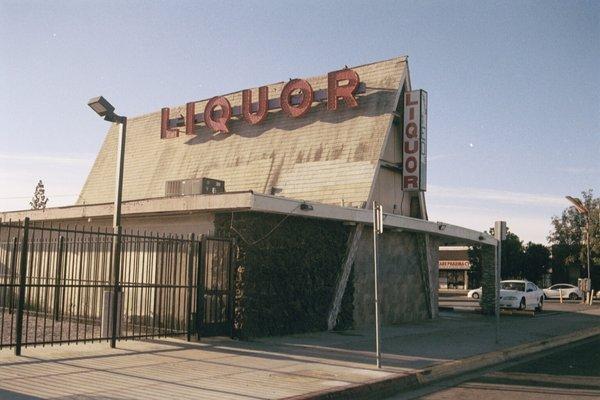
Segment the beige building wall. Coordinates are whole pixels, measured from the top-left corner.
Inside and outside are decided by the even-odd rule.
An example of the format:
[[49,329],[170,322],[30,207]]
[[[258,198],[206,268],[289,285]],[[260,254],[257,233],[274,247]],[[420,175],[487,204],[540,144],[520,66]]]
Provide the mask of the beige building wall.
[[[95,232],[112,232],[112,220],[109,216],[96,218],[44,221],[44,227],[61,228],[60,232],[34,228],[43,226],[41,222],[31,221],[29,256],[27,271],[31,283],[43,285],[27,287],[25,310],[42,310],[50,316],[54,311],[54,300],[58,295],[61,317],[67,318],[81,314],[84,318],[100,318],[103,311],[104,292],[112,290],[110,286],[110,274],[112,246],[110,237]],[[159,241],[124,237],[122,247],[125,254],[121,264],[121,281],[124,287],[123,312],[131,318],[151,318],[155,303],[167,291],[151,287],[152,283],[176,285],[186,285],[188,254],[176,246],[161,250]],[[158,234],[186,238],[192,233],[197,235],[214,233],[214,213],[196,213],[135,217],[124,216],[122,220],[124,232],[128,234],[149,236]],[[0,306],[16,305],[17,289],[8,287],[13,284],[19,271],[19,256],[14,260],[13,238],[21,235],[23,230],[9,229],[5,225],[0,231]],[[168,293],[179,306],[171,316],[177,318],[177,324],[185,320],[185,290],[172,288]],[[62,285],[59,293],[54,285],[58,272],[58,235],[64,236],[61,279]],[[82,296],[75,284],[92,284],[100,287],[85,290]],[[141,283],[148,285],[141,289],[135,286]],[[160,271],[168,271],[158,277]],[[157,256],[159,249],[163,255]],[[176,267],[179,273],[173,272]],[[20,240],[17,246],[19,252]]]

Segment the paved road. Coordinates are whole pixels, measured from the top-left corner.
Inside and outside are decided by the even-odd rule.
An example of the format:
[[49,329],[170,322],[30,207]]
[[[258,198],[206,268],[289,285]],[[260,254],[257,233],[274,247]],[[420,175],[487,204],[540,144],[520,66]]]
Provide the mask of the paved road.
[[542,400],[585,399],[600,399],[600,336],[594,339],[568,346],[564,348],[545,355],[536,355],[524,360],[511,363],[500,366],[490,371],[477,374],[471,374],[424,388],[408,392],[401,393],[391,399],[409,399],[445,400],[449,399],[478,400],[485,398],[486,400],[505,399]]

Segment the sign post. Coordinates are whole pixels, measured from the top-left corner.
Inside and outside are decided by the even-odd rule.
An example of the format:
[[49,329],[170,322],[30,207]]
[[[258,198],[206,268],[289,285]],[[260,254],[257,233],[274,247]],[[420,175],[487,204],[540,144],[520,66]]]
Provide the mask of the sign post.
[[495,261],[496,265],[495,272],[495,317],[496,321],[495,332],[495,342],[499,344],[500,326],[499,328],[500,320],[499,322],[500,314],[500,289],[501,267],[501,250],[502,242],[506,237],[506,221],[496,221],[494,228],[494,236],[497,240],[497,244],[495,248]]
[[378,368],[381,368],[380,332],[379,310],[378,299],[378,272],[377,265],[378,267],[377,252],[378,247],[377,244],[377,236],[383,233],[383,210],[381,205],[374,201],[373,202],[373,246],[374,268],[374,294],[375,316],[376,352],[376,363]]

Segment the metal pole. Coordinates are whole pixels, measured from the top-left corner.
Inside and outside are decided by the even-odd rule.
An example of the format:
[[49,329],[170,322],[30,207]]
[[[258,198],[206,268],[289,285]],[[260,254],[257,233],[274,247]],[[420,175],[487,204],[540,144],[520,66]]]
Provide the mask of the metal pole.
[[505,240],[506,230],[506,221],[496,221],[494,225],[494,236],[496,240],[495,253],[494,260],[495,258],[495,344],[499,343],[500,337],[500,291],[501,269],[502,240]]
[[113,224],[114,234],[112,247],[113,265],[113,292],[111,308],[112,312],[111,329],[111,336],[110,347],[115,349],[119,325],[118,323],[120,310],[118,306],[121,289],[119,280],[121,255],[121,238],[122,234],[121,223],[121,210],[123,183],[124,159],[127,122],[127,117],[118,117],[119,129],[116,172],[116,182]]
[[590,233],[590,215],[588,210],[587,217],[586,242],[587,252],[587,276],[589,285],[588,290],[587,296],[588,304],[591,305],[592,301],[591,302],[592,285],[590,265],[591,264]]
[[191,233],[189,238],[188,259],[187,267],[188,269],[187,301],[186,299],[187,307],[187,342],[191,341],[191,335],[193,331],[192,322],[192,302],[194,286],[193,287],[194,262],[196,245],[195,238],[195,234]]
[[378,301],[378,267],[377,252],[378,218],[379,206],[374,200],[373,205],[373,246],[374,268],[374,294],[375,316],[376,349],[376,359],[377,367],[381,368],[380,334],[379,310]]
[[28,253],[29,219],[27,216],[24,220],[23,229],[23,233],[21,245],[20,263],[19,284],[18,302],[16,328],[16,332],[15,355],[20,357],[21,353],[23,326],[23,316],[25,300],[26,280],[27,273]]
[[195,325],[197,340],[200,340],[204,326],[205,309],[204,298],[206,280],[205,276],[206,264],[207,240],[206,235],[202,235],[200,243],[198,256],[199,264],[198,262],[197,282],[196,315],[196,323]]
[[121,290],[120,285],[121,238],[122,231],[120,226],[114,228],[114,233],[112,247],[112,257],[113,269],[112,273],[113,277],[113,288],[110,317],[111,335],[110,347],[115,348],[118,335],[118,331],[120,327],[119,320],[120,319],[119,300]]
[[495,342],[499,344],[500,328],[500,287],[501,265],[501,250],[502,242],[503,241],[499,240],[495,248],[496,271],[495,272],[495,335]]
[[60,284],[62,277],[62,267],[64,244],[64,236],[60,235],[59,239],[57,255],[57,267],[56,272],[55,285],[54,310],[53,309],[54,318],[57,322],[59,320],[60,300]]
[[113,222],[113,227],[116,228],[121,226],[121,207],[122,199],[123,179],[124,163],[125,147],[127,123],[127,117],[119,117],[118,121],[119,123],[118,151],[117,155],[116,178],[116,185],[114,209]]

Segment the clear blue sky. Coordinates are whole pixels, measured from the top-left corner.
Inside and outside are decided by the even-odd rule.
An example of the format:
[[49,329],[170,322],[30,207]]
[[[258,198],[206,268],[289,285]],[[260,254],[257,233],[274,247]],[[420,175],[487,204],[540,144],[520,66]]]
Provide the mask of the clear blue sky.
[[102,94],[117,106],[118,112],[131,116],[155,111],[162,107],[295,77],[314,76],[346,65],[355,65],[408,54],[413,86],[429,92],[429,189],[427,195],[430,218],[484,230],[497,219],[506,219],[512,230],[526,240],[545,242],[551,216],[559,213],[567,205],[563,197],[591,187],[600,195],[600,1],[526,2],[437,1],[341,2],[306,1],[184,2],[12,1],[0,0],[0,210],[26,208],[38,178],[44,179],[52,205],[73,204],[108,128],[85,104],[90,97]]

